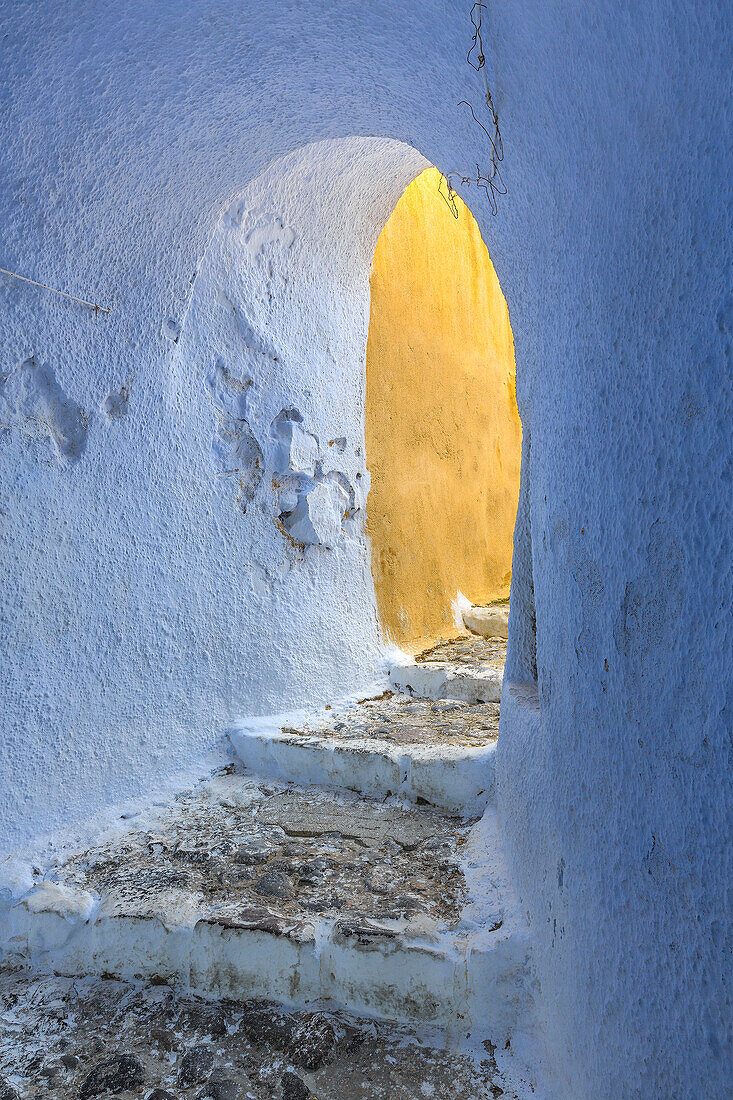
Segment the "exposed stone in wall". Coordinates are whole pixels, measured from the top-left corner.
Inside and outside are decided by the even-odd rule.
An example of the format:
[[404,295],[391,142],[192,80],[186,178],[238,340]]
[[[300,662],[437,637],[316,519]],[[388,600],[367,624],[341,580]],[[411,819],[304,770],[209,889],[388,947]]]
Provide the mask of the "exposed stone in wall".
[[[362,505],[356,503],[356,494],[345,474],[335,470],[324,472],[319,439],[303,427],[303,418],[297,409],[289,408],[281,411],[274,419],[270,431],[272,442],[273,486],[276,493],[279,525],[292,540],[302,546],[317,545],[333,548],[341,537],[344,522],[352,518]],[[346,438],[338,439],[340,454],[346,450]]]
[[66,396],[54,377],[51,368],[38,365],[34,358],[28,358],[19,364],[5,376],[0,375],[0,429],[15,430],[29,441],[49,441],[59,465],[68,466],[79,460],[86,446],[87,432],[87,417],[85,411]]
[[270,434],[274,443],[273,462],[275,469],[284,474],[290,473],[314,476],[319,446],[317,437],[303,428],[303,419],[299,411],[291,408],[282,410],[274,420],[271,426]]

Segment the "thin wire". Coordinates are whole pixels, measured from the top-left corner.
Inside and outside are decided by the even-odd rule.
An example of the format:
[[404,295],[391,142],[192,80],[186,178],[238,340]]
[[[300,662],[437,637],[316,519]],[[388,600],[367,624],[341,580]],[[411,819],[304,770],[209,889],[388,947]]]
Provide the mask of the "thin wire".
[[5,274],[32,285],[42,288],[71,300],[90,307],[96,312],[111,313],[111,308],[104,307],[98,304],[73,295],[5,269],[0,268],[0,273]]

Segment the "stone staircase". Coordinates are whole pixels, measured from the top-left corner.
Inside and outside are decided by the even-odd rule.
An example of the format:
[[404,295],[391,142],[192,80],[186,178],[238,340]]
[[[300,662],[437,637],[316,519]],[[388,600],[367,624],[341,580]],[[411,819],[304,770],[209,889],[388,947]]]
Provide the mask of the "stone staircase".
[[317,1006],[432,1029],[453,1043],[473,1038],[504,1051],[532,1010],[532,984],[527,935],[504,870],[494,803],[494,772],[504,640],[463,636],[429,651],[389,674],[393,690],[307,715],[241,721],[229,734],[236,760],[140,820],[136,819],[52,867],[26,896],[0,913],[0,938],[7,963],[45,967],[60,975],[101,975],[170,983],[197,994],[241,1002],[261,998],[300,1008]]

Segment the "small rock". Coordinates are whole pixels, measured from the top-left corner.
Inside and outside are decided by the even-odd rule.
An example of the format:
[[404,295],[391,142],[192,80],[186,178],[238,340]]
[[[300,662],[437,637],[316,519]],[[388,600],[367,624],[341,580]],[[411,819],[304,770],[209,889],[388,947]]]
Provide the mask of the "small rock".
[[232,857],[235,862],[247,865],[257,864],[265,862],[270,854],[270,846],[263,842],[254,842],[240,846],[236,851]]
[[268,866],[268,871],[280,872],[291,876],[295,871],[296,867],[293,861],[285,859],[271,860]]
[[270,1045],[280,1050],[284,1050],[290,1042],[297,1023],[290,1017],[256,1002],[245,1006],[240,1022],[240,1028],[250,1042],[263,1045]]
[[297,1065],[312,1071],[317,1070],[332,1057],[336,1044],[336,1034],[329,1018],[321,1013],[313,1013],[303,1018],[293,1033],[287,1052],[291,1060]]
[[0,1076],[0,1100],[20,1100],[19,1095],[15,1089],[4,1079]]
[[173,1093],[168,1090],[161,1088],[156,1088],[146,1096],[146,1100],[178,1100],[178,1097]]
[[281,1077],[282,1093],[283,1100],[311,1100],[312,1094],[301,1078],[292,1071],[286,1070]]
[[256,892],[263,896],[269,896],[286,900],[291,898],[293,894],[293,889],[289,880],[286,875],[277,871],[272,872],[266,872],[259,876],[255,884],[255,888]]
[[182,1086],[187,1087],[193,1084],[203,1083],[210,1074],[214,1064],[214,1054],[210,1048],[203,1046],[190,1048],[183,1057],[179,1074],[179,1081]]
[[59,1060],[66,1070],[70,1071],[76,1069],[79,1064],[79,1058],[72,1053],[66,1052],[60,1056]]
[[315,912],[321,912],[331,910],[341,910],[344,904],[343,899],[336,891],[329,894],[302,901],[303,905],[307,910]]
[[231,1078],[225,1078],[223,1077],[210,1080],[198,1095],[198,1100],[237,1100],[239,1093],[239,1083]]
[[227,1021],[225,1013],[220,1006],[212,1004],[192,1002],[183,1006],[179,1020],[180,1025],[189,1028],[196,1033],[205,1034],[212,1038],[219,1038],[227,1034]]
[[177,1048],[178,1044],[176,1037],[173,1032],[166,1028],[154,1026],[150,1030],[150,1038],[159,1048],[167,1053],[171,1052]]
[[120,1092],[126,1089],[134,1089],[140,1087],[144,1081],[144,1073],[142,1065],[135,1056],[128,1054],[117,1054],[96,1065],[83,1081],[78,1094],[79,1100],[90,1100],[107,1092]]

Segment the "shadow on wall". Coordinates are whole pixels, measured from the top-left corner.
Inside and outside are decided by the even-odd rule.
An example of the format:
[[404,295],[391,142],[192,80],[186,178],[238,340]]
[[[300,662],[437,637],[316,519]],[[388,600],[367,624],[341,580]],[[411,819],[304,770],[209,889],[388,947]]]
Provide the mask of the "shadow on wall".
[[516,403],[514,349],[507,305],[477,223],[466,205],[457,197],[457,220],[439,191],[440,173],[430,167],[408,186],[378,238],[371,279],[371,312],[367,352],[366,442],[371,484],[367,516],[372,548],[372,569],[382,627],[393,641],[411,648],[455,633],[451,606],[459,589],[475,603],[485,603],[510,595],[512,543],[519,490],[521,426]]

